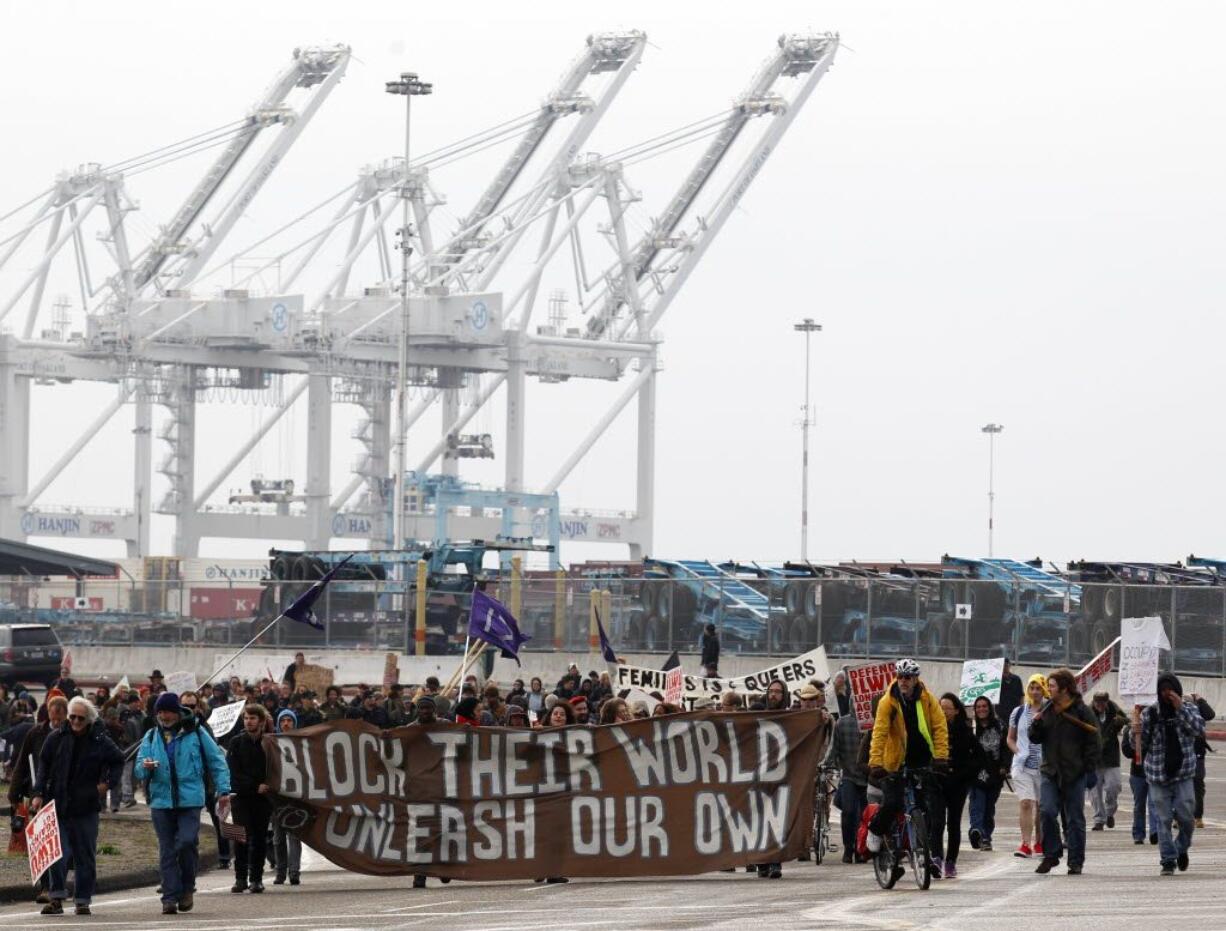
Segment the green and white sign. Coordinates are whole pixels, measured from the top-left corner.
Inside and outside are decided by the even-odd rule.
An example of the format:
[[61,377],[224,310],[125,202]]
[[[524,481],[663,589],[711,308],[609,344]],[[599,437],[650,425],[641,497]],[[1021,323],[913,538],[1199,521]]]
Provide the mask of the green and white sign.
[[963,663],[959,693],[960,701],[969,706],[981,695],[986,697],[994,704],[999,701],[1002,681],[1004,657],[992,659],[978,660],[968,660]]

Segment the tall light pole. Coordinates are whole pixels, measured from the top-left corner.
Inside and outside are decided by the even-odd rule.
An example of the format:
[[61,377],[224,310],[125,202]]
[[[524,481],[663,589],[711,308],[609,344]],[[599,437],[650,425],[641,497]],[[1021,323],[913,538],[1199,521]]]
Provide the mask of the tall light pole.
[[807,560],[808,528],[809,460],[809,429],[813,424],[810,391],[810,349],[811,333],[822,331],[822,326],[816,323],[810,318],[806,318],[801,322],[794,325],[794,330],[805,333],[805,388],[802,427],[802,497],[801,520],[801,560]]
[[989,484],[988,493],[989,509],[988,532],[988,556],[993,557],[994,509],[994,443],[996,435],[1003,431],[1003,426],[995,423],[989,423],[981,428],[981,432],[988,435],[989,441]]
[[410,200],[411,196],[410,150],[411,100],[413,96],[426,95],[432,93],[432,84],[421,82],[416,73],[406,72],[401,74],[399,80],[386,82],[386,92],[395,95],[402,95],[406,97],[405,125],[404,170],[400,192],[402,204],[402,225],[398,232],[402,261],[400,296],[401,300],[401,327],[399,335],[396,412],[394,433],[393,498],[392,532],[394,549],[399,549],[404,544],[404,510],[405,506],[404,483],[407,441],[406,432],[409,337],[409,275],[411,248]]

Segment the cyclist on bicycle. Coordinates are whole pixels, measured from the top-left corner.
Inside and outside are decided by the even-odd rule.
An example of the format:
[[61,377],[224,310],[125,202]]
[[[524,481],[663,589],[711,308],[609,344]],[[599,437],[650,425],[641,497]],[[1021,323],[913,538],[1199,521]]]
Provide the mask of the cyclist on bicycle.
[[[869,756],[869,774],[882,787],[883,801],[869,824],[867,847],[874,854],[881,849],[883,837],[888,834],[903,805],[904,788],[901,773],[904,767],[910,770],[928,767],[941,770],[948,767],[949,752],[947,722],[938,700],[919,679],[920,667],[914,659],[904,658],[895,663],[895,678],[880,700],[872,733]],[[930,807],[925,792],[919,792],[920,802],[926,810]]]

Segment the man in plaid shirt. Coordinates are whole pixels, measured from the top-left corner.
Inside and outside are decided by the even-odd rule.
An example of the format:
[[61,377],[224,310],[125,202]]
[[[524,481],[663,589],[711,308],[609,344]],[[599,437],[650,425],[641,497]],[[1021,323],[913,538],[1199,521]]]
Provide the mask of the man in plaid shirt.
[[[1181,872],[1188,868],[1188,853],[1194,829],[1194,794],[1193,779],[1196,769],[1195,743],[1197,738],[1204,738],[1205,724],[1194,702],[1184,700],[1181,683],[1172,673],[1159,675],[1157,686],[1158,700],[1143,712],[1141,739],[1145,773],[1150,799],[1158,819],[1159,850],[1162,876],[1174,875],[1176,865]],[[1171,819],[1179,822],[1178,838],[1172,838]]]

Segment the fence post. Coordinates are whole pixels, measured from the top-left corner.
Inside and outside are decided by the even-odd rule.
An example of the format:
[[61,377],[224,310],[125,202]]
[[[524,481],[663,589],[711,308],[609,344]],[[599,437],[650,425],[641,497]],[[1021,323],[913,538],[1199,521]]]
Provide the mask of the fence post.
[[[414,634],[414,652],[416,656],[426,656],[426,644],[427,562],[423,560],[418,560],[416,568],[416,574],[414,614],[415,627]],[[407,609],[408,599],[408,581],[406,577],[405,582],[404,602]]]
[[518,619],[522,613],[522,556],[516,555],[511,558],[511,578],[510,609],[513,616]]
[[866,638],[865,643],[866,647],[865,658],[871,657],[871,639],[873,612],[873,581],[867,580],[866,607]]
[[1170,619],[1171,629],[1170,639],[1171,643],[1171,671],[1174,672],[1178,670],[1177,661],[1177,651],[1178,647],[1177,634],[1177,604],[1178,586],[1172,585],[1171,590]]
[[554,635],[553,640],[554,651],[558,652],[563,649],[566,624],[566,579],[564,570],[558,568],[555,573]]

